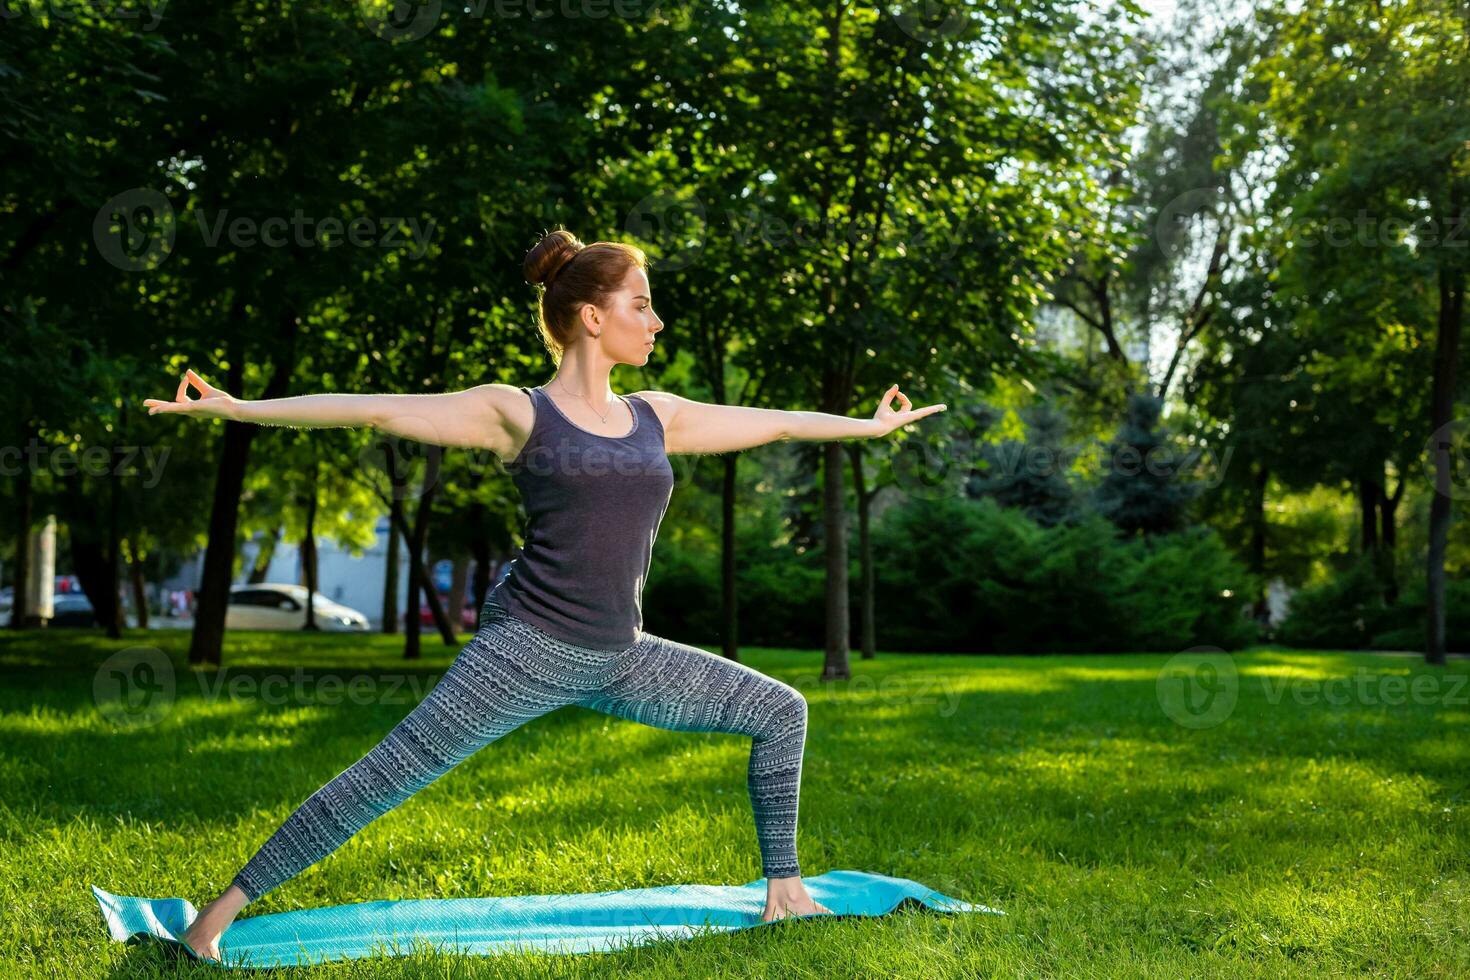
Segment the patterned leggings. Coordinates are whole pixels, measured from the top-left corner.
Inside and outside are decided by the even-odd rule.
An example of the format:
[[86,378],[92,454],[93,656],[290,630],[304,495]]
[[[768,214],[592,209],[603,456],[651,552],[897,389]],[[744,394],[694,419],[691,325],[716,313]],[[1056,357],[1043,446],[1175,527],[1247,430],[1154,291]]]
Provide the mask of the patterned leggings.
[[577,705],[668,730],[750,735],[748,786],[765,878],[800,875],[795,838],[807,715],[807,702],[795,688],[730,660],[684,644],[642,633],[637,643],[623,651],[602,651],[569,644],[511,615],[494,601],[487,605],[479,629],[427,696],[363,757],[321,787],[289,816],[232,880],[252,902],[334,852],[368,823],[399,805],[483,747],[530,720],[567,705]]

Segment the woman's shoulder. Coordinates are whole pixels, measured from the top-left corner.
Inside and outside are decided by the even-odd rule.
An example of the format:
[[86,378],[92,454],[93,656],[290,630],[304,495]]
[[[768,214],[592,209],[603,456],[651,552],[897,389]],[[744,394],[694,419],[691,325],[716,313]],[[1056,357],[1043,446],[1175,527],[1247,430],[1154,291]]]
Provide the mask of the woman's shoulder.
[[479,386],[478,390],[482,397],[490,404],[499,423],[493,450],[502,460],[514,460],[529,440],[535,423],[535,405],[527,389],[513,385],[500,383],[492,383]]
[[635,397],[641,399],[653,410],[660,425],[667,430],[674,415],[678,410],[677,405],[682,399],[678,396],[670,393],[658,391],[640,391],[631,393],[626,397]]

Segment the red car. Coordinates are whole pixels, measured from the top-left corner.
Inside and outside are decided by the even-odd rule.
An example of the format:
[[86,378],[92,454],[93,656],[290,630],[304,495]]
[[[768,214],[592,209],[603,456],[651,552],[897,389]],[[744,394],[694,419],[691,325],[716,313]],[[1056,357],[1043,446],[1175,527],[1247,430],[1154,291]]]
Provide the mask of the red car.
[[[465,604],[461,612],[460,625],[461,630],[474,631],[478,624],[478,611],[473,603],[473,595],[467,594],[465,598]],[[433,628],[435,624],[431,608],[427,602],[421,602],[420,611],[420,622],[421,626]],[[449,601],[448,595],[444,593],[438,593],[440,606],[447,609]]]

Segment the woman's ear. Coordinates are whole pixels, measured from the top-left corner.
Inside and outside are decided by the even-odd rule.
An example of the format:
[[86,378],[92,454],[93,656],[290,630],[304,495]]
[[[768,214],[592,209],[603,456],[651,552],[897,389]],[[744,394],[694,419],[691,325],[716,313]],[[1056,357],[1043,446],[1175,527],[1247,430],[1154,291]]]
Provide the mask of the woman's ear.
[[586,303],[581,308],[579,312],[581,321],[588,334],[594,337],[600,336],[603,328],[600,321],[601,313],[594,304]]

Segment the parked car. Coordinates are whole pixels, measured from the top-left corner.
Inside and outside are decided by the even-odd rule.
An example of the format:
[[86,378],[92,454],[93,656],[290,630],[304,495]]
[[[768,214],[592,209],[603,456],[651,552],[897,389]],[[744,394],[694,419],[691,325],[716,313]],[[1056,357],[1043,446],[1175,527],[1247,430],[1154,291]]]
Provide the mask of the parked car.
[[[461,610],[460,625],[462,629],[473,631],[478,627],[478,610],[473,603],[473,595],[466,593],[465,604]],[[422,626],[431,627],[435,626],[431,609],[426,601],[421,601],[420,610],[420,622]],[[438,593],[441,606],[447,610],[449,599],[447,593]]]
[[82,591],[58,594],[53,597],[53,616],[47,623],[48,627],[71,627],[90,628],[98,625],[93,606]]
[[[47,621],[49,627],[92,627],[97,625],[93,607],[72,576],[58,577],[58,591],[53,594],[53,617]],[[0,591],[0,623],[9,623],[13,605],[13,588],[7,587]],[[63,588],[61,584],[63,578],[74,580]]]
[[[305,626],[307,590],[304,586],[287,584],[232,585],[225,624],[227,629],[298,630]],[[312,599],[316,625],[323,631],[365,631],[369,629],[367,617],[361,612],[333,601],[318,593]]]
[[[84,595],[79,578],[74,575],[56,575],[53,586],[53,596],[58,597],[71,594]],[[11,585],[0,589],[0,612],[8,615],[13,606],[14,598],[14,589]]]

